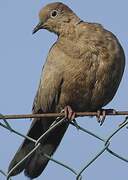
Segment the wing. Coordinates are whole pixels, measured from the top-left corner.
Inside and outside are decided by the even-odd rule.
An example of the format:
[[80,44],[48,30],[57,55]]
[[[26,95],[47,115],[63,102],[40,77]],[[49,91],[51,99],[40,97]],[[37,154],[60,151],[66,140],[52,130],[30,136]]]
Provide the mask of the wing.
[[[54,111],[58,102],[59,97],[61,92],[61,85],[63,82],[62,74],[60,73],[59,68],[57,68],[48,61],[53,59],[52,58],[51,56],[46,62],[44,68],[43,68],[38,90],[34,100],[33,107],[33,113],[38,113],[49,112]],[[67,124],[58,128],[60,129],[50,133],[48,137],[42,140],[42,145],[39,150],[40,151],[37,150],[30,158],[25,161],[12,172],[11,176],[19,173],[25,169],[25,173],[28,174],[40,174],[43,170],[47,164],[49,160],[45,157],[40,154],[40,152],[42,152],[50,155],[53,154],[60,142],[68,126]],[[32,122],[31,126],[27,134],[30,138],[37,139],[47,130],[54,120],[53,118],[34,118]],[[9,171],[23,158],[34,148],[34,143],[30,141],[26,138],[16,153],[9,166]]]
[[33,113],[44,112],[51,112],[55,111],[55,109],[58,103],[59,98],[61,91],[61,87],[63,82],[63,78],[60,72],[55,71],[57,70],[52,69],[52,71],[49,69],[51,68],[46,65],[43,70],[42,73],[38,89],[35,97],[34,100],[32,109]]

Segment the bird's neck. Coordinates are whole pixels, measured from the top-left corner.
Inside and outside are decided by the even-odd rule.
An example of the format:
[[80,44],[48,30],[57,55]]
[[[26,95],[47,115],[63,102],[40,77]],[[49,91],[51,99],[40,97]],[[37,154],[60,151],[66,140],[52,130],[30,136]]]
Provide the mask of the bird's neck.
[[58,31],[58,34],[59,38],[65,38],[71,40],[75,39],[77,26],[82,22],[80,18],[76,17],[77,18],[71,18],[73,19],[69,22],[71,23],[68,23],[62,24]]

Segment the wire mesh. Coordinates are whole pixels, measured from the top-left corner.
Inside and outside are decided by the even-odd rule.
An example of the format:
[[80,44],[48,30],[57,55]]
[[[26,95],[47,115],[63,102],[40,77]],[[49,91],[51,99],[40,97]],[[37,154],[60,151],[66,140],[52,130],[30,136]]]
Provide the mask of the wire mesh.
[[[44,138],[52,131],[57,127],[61,125],[67,119],[64,117],[64,113],[48,113],[46,114],[34,114],[14,115],[4,115],[0,114],[0,120],[3,120],[3,122],[0,122],[0,126],[6,129],[11,132],[15,133],[17,135],[28,139],[34,143],[35,143],[35,147],[19,162],[11,169],[9,173],[7,173],[2,170],[0,170],[1,175],[6,176],[4,177],[8,180],[12,180],[12,178],[10,178],[10,175],[15,168],[16,168],[24,161],[34,152],[38,149],[41,144],[40,145],[40,141]],[[91,158],[89,162],[86,162],[86,163],[79,171],[75,170],[71,167],[64,163],[54,159],[53,157],[46,154],[44,154],[48,159],[70,171],[70,172],[74,174],[76,180],[82,180],[82,175],[84,171],[86,171],[89,166],[96,161],[97,157],[98,158],[106,151],[112,155],[128,163],[128,159],[122,156],[114,151],[110,148],[111,141],[114,136],[121,131],[121,129],[127,126],[128,124],[128,116],[125,116],[124,122],[116,129],[105,139],[96,134],[91,131],[80,126],[74,121],[70,122],[70,124],[78,129],[83,132],[88,134],[94,138],[98,139],[102,144],[103,146],[98,152],[95,156]],[[57,119],[49,128],[49,129],[36,140],[30,137],[18,132],[17,130],[13,129],[7,120],[12,119],[19,119],[30,118],[34,118],[37,117],[56,117]],[[97,116],[97,112],[77,112],[76,114],[77,118],[79,116]],[[115,116],[113,115],[128,115],[128,112],[126,111],[117,111],[113,112],[109,112],[105,115]]]

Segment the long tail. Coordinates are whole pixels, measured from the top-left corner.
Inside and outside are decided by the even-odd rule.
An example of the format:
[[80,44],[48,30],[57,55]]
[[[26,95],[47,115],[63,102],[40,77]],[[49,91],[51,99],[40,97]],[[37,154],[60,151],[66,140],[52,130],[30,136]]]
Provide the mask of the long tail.
[[[68,126],[68,123],[63,123],[62,125],[58,127],[47,135],[47,137],[41,141],[41,145],[39,147],[31,156],[21,163],[18,167],[14,169],[10,175],[10,176],[14,176],[18,174],[24,170],[25,175],[33,179],[39,176],[45,168],[49,160],[44,154],[46,154],[50,156],[54,153],[60,143],[63,136]],[[49,127],[53,121],[48,119],[38,120],[34,119],[30,129],[27,135],[37,140]],[[29,140],[27,139],[26,138],[16,153],[9,166],[8,171],[8,172],[20,161],[35,147],[35,144]]]

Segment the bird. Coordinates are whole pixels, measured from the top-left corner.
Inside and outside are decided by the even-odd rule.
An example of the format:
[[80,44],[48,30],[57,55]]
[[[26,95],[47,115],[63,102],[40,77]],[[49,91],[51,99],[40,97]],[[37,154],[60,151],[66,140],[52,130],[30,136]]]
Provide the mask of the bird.
[[[33,31],[33,34],[42,29],[45,29],[56,34],[58,38],[49,51],[46,61],[43,67],[39,86],[33,103],[32,114],[41,113],[62,112],[64,109],[65,115],[68,120],[48,134],[46,138],[40,141],[41,145],[32,155],[15,168],[14,167],[20,161],[35,147],[33,142],[27,139],[25,139],[12,160],[7,171],[11,171],[10,176],[14,176],[24,171],[25,175],[30,178],[33,179],[37,177],[42,173],[49,161],[49,160],[44,154],[51,156],[53,155],[60,143],[70,123],[68,121],[73,120],[75,116],[73,112],[99,111],[112,100],[116,93],[122,78],[125,66],[125,56],[124,51],[117,37],[102,25],[98,23],[85,21],[81,20],[73,10],[65,4],[61,2],[54,2],[44,6],[39,13],[39,22]],[[32,120],[32,124],[27,134],[30,137],[36,140],[51,127],[52,124],[55,120],[55,118],[46,118],[35,118]],[[14,168],[13,171],[10,170]]]

